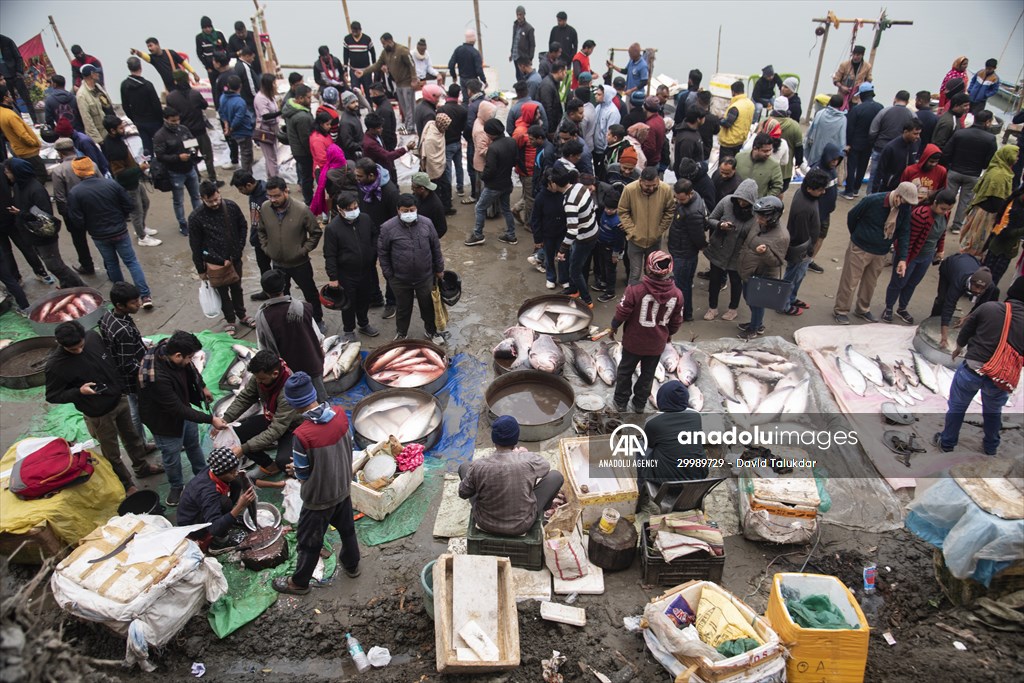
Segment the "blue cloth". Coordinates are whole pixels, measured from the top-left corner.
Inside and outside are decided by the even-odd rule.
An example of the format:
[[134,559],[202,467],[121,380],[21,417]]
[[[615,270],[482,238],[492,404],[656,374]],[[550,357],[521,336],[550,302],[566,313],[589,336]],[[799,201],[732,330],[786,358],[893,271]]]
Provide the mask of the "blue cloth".
[[998,93],[1000,82],[997,76],[994,82],[985,83],[979,76],[980,72],[979,70],[971,80],[968,90],[969,99],[972,103],[983,102]]
[[1000,443],[1001,413],[1009,395],[1006,391],[999,389],[991,379],[974,372],[964,363],[956,370],[951,387],[944,427],[940,439],[942,450],[951,450],[957,445],[966,410],[979,390],[982,394],[983,418],[983,448],[986,455],[995,456]]
[[229,125],[231,138],[238,140],[252,137],[254,132],[254,124],[252,116],[245,101],[238,92],[226,92],[220,98],[220,111],[221,119]]
[[151,291],[147,283],[141,266],[135,254],[130,235],[125,231],[121,236],[113,239],[94,239],[94,243],[102,258],[107,275],[111,282],[123,282],[124,278],[120,266],[119,258],[123,261],[140,293],[143,298],[151,296]]
[[520,428],[518,422],[513,416],[503,415],[493,421],[491,432],[491,440],[497,446],[514,446],[519,442]]
[[191,202],[191,207],[194,211],[200,206],[198,174],[193,167],[186,175],[168,170],[172,186],[172,199],[174,212],[179,224],[179,229],[183,232],[187,231],[187,224],[184,209],[184,194],[187,189]]
[[626,90],[643,87],[649,79],[649,69],[642,53],[640,57],[636,62],[632,60],[626,64]]
[[601,209],[598,213],[598,223],[599,227],[598,238],[599,242],[606,245],[610,245],[613,251],[621,253],[625,248],[625,234],[621,227],[621,221],[617,213],[608,214],[605,210]]
[[783,280],[794,283],[789,299],[787,308],[793,307],[798,297],[798,291],[806,275],[811,259],[807,258],[795,264],[788,266],[783,276]]

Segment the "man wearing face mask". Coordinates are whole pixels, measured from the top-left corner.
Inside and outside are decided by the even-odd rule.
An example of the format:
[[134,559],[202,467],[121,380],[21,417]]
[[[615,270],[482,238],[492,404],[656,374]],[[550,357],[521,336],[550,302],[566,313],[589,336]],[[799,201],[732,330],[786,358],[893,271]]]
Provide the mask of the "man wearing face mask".
[[380,232],[378,227],[368,215],[361,212],[357,195],[351,192],[342,192],[337,199],[338,214],[326,228],[324,239],[325,269],[330,280],[329,285],[343,289],[352,305],[349,309],[342,311],[343,329],[343,340],[355,342],[357,325],[360,333],[370,337],[378,337],[379,331],[371,325],[368,319],[369,303],[376,287],[375,272],[377,242]]
[[432,296],[435,280],[442,277],[445,266],[440,244],[435,228],[428,219],[418,215],[415,197],[409,194],[404,194],[398,197],[398,216],[387,221],[381,226],[377,249],[382,272],[394,291],[397,307],[396,330],[396,340],[405,339],[408,335],[414,296],[418,304],[427,339],[437,344],[444,344],[445,340],[435,327]]

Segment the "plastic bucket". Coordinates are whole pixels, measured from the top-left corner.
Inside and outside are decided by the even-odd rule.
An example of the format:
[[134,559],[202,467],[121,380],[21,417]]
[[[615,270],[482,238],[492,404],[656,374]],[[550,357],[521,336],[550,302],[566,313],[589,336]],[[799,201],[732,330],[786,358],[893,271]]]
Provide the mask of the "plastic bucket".
[[433,580],[432,573],[437,560],[433,560],[424,566],[421,572],[421,584],[424,594],[424,609],[431,619],[434,619],[434,602],[432,586]]
[[162,515],[164,510],[160,503],[160,497],[158,492],[150,490],[140,490],[125,499],[118,508],[118,515],[133,514],[149,514]]

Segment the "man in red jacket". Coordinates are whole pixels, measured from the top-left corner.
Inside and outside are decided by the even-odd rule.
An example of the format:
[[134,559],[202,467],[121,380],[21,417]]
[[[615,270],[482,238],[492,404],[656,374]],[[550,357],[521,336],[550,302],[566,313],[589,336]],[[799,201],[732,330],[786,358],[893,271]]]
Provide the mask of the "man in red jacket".
[[[615,410],[625,412],[632,392],[632,409],[639,414],[643,411],[651,392],[656,368],[666,344],[682,324],[683,299],[681,293],[672,280],[672,256],[660,250],[648,255],[644,274],[641,283],[629,286],[617,307],[611,325],[611,338],[623,324],[622,357],[618,366],[614,396]],[[633,385],[632,376],[639,363],[641,373]]]

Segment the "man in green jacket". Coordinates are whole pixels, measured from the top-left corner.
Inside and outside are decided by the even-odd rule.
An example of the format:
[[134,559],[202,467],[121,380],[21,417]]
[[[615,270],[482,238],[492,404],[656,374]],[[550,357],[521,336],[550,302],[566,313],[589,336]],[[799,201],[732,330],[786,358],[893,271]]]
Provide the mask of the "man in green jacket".
[[383,50],[375,63],[364,69],[355,69],[355,76],[359,79],[381,70],[385,67],[396,85],[396,94],[400,107],[406,130],[413,130],[413,121],[412,116],[415,103],[415,90],[420,84],[411,54],[407,47],[396,43],[391,33],[383,33],[381,39]]
[[305,204],[290,199],[287,183],[281,178],[274,176],[266,182],[268,201],[261,206],[257,234],[261,248],[273,262],[274,267],[284,272],[288,278],[284,294],[288,293],[288,281],[295,280],[307,302],[311,305],[314,319],[323,332],[323,314],[309,256],[319,243],[323,232],[316,219]]
[[649,254],[661,249],[662,238],[668,231],[674,219],[676,211],[676,200],[671,186],[660,180],[655,167],[648,167],[641,175],[640,179],[628,184],[624,189],[618,205],[618,216],[627,241],[626,249],[630,266],[628,276],[628,285],[638,284],[641,280],[644,265]]
[[305,204],[310,206],[313,196],[313,159],[309,141],[314,125],[314,119],[310,110],[312,91],[308,86],[301,84],[295,87],[295,96],[286,101],[281,110],[290,149],[295,160],[298,183],[301,187]]
[[869,322],[878,322],[870,311],[873,292],[887,256],[895,241],[896,276],[904,277],[909,243],[911,206],[918,204],[917,188],[912,182],[902,182],[892,192],[870,194],[858,203],[848,214],[848,228],[852,236],[846,252],[838,289],[835,296],[834,317],[837,324],[846,325],[850,324],[849,315],[855,287],[858,285],[855,315]]
[[757,183],[758,197],[773,196],[781,196],[783,189],[783,176],[780,164],[772,158],[773,146],[770,136],[766,133],[758,133],[753,140],[751,150],[736,155],[736,171],[743,179],[752,179]]

